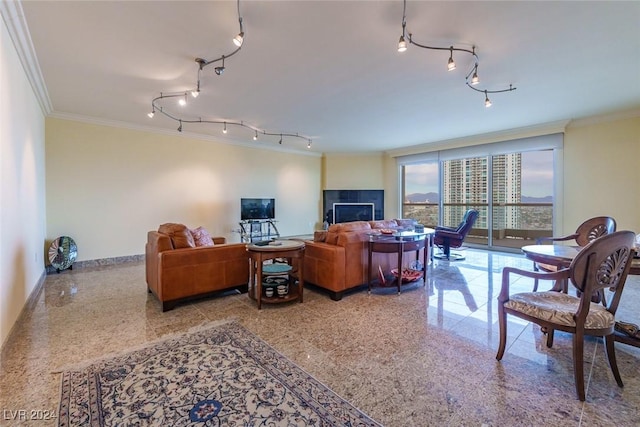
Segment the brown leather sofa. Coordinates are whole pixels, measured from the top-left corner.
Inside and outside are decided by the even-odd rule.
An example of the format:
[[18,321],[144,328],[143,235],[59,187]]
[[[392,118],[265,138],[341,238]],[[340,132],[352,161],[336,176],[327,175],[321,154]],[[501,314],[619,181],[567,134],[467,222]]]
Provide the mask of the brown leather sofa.
[[213,237],[213,246],[196,246],[188,228],[181,224],[162,224],[158,231],[149,231],[145,250],[146,268],[146,279],[149,292],[153,293],[161,303],[163,312],[172,308],[178,303],[194,297],[199,297],[230,289],[236,288],[243,292],[247,290],[249,271],[248,254],[244,243],[225,243],[225,237]]
[[[313,242],[306,242],[304,265],[304,281],[328,290],[332,299],[337,301],[341,299],[345,291],[366,284],[368,280],[368,247],[369,235],[376,229],[404,228],[416,224],[413,220],[400,220],[358,221],[330,225],[329,230],[315,233]],[[380,265],[386,272],[397,265],[397,254],[374,253],[372,260],[374,266]],[[415,257],[406,253],[403,257],[403,264],[408,265]]]

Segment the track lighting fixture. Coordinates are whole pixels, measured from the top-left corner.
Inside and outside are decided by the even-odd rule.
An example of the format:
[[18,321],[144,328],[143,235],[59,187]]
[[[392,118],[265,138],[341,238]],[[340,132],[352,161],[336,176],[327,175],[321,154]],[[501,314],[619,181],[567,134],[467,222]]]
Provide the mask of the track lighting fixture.
[[478,65],[476,63],[472,71],[473,73],[470,82],[471,85],[477,85],[479,82],[479,78],[477,72]]
[[234,37],[233,42],[237,47],[241,47],[243,43],[244,39],[244,34],[242,22],[242,17],[240,16],[239,7],[239,1],[238,3],[238,10],[239,20],[240,32]]
[[487,92],[485,89],[485,107],[491,107],[492,103],[488,97]]
[[454,61],[452,56],[453,54],[453,46],[451,46],[450,49],[450,56],[448,62],[448,66],[447,64],[448,71],[452,71],[456,69],[456,65]]
[[407,1],[403,0],[403,7],[402,32],[398,46],[398,52],[403,52],[407,50],[407,46],[411,44],[424,49],[435,50],[448,50],[450,55],[448,60],[447,67],[448,71],[452,71],[456,69],[456,65],[453,56],[453,51],[467,53],[473,56],[474,60],[474,64],[470,71],[465,78],[465,84],[471,89],[485,94],[485,106],[489,108],[492,104],[488,97],[488,93],[494,93],[509,92],[517,89],[511,85],[506,89],[496,90],[478,89],[474,86],[479,84],[478,69],[479,58],[475,51],[475,45],[471,50],[452,46],[448,47],[440,47],[423,45],[414,41],[412,33],[408,33],[408,43],[405,38],[406,30],[406,7]]
[[178,132],[182,132],[183,123],[198,123],[223,124],[222,134],[227,134],[228,125],[232,125],[253,130],[254,131],[253,140],[257,140],[259,132],[267,136],[280,136],[279,144],[282,144],[283,136],[308,140],[308,149],[311,145],[311,139],[307,137],[301,136],[297,133],[277,132],[268,132],[247,124],[242,121],[235,121],[212,119],[188,119],[172,113],[162,108],[162,101],[168,98],[177,98],[180,105],[186,105],[188,93],[195,99],[200,93],[200,79],[202,70],[212,64],[221,63],[213,69],[216,75],[222,75],[225,70],[225,61],[240,51],[243,44],[245,35],[242,18],[240,14],[240,1],[237,0],[238,18],[240,32],[234,37],[233,41],[237,48],[229,54],[224,55],[212,60],[208,60],[201,58],[196,58],[195,61],[198,65],[196,89],[188,91],[165,94],[161,92],[159,97],[155,97],[152,101],[152,111],[146,115],[153,119],[156,110],[166,117],[179,122]]
[[224,63],[225,57],[223,54],[222,59],[222,65],[214,68],[215,73],[218,75],[222,75],[225,69]]
[[234,37],[233,41],[236,46],[241,47],[243,43],[244,37],[244,32],[240,32],[239,34]]
[[398,52],[403,52],[407,50],[407,44],[403,34],[402,36],[401,34],[398,45]]

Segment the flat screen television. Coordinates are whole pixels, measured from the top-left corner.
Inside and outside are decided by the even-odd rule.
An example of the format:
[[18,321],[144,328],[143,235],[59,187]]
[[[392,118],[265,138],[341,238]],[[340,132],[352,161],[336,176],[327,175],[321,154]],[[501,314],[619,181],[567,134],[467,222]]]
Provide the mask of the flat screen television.
[[275,199],[271,198],[241,198],[241,220],[256,220],[275,219]]
[[384,190],[323,190],[323,221],[326,221],[330,224],[334,223],[333,214],[333,203],[374,203],[374,215],[376,220],[383,219],[384,217]]
[[338,223],[354,221],[371,221],[375,219],[375,208],[374,203],[333,203],[333,215],[334,223]]

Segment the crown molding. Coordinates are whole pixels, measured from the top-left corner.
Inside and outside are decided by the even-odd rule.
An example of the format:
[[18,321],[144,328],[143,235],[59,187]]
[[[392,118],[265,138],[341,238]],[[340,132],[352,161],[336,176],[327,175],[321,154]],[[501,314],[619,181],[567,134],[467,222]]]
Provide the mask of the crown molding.
[[0,0],[0,13],[13,43],[28,80],[31,85],[35,95],[42,110],[45,115],[51,114],[52,106],[44,80],[41,71],[30,35],[20,0],[11,1],[7,0]]
[[208,141],[223,144],[237,146],[254,149],[282,152],[299,155],[303,155],[315,157],[321,157],[323,153],[310,151],[306,147],[303,149],[295,149],[280,145],[250,143],[243,140],[226,137],[218,137],[186,131],[179,132],[169,129],[165,129],[148,126],[144,126],[127,122],[103,119],[87,116],[65,113],[53,112],[46,117],[50,118],[78,122],[96,125],[143,132],[174,137],[181,137],[198,140]]
[[637,109],[626,110],[604,115],[600,115],[594,116],[578,119],[572,120],[567,127],[572,128],[586,126],[615,121],[628,119],[633,118],[640,117],[640,108],[635,108]]

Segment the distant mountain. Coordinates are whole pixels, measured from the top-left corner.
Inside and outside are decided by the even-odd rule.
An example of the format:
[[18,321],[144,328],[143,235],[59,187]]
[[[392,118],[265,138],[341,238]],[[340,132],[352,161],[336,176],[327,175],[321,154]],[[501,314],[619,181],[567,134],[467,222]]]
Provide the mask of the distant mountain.
[[439,200],[439,193],[428,192],[430,193],[413,193],[405,196],[406,201],[410,203],[437,203]]
[[[405,196],[406,201],[410,203],[438,203],[439,199],[439,193],[430,192],[428,193],[413,193]],[[521,196],[521,203],[553,203],[553,197],[551,196],[537,197]]]
[[525,195],[521,196],[521,202],[524,203],[552,203],[553,201],[553,196],[535,197],[523,196]]

